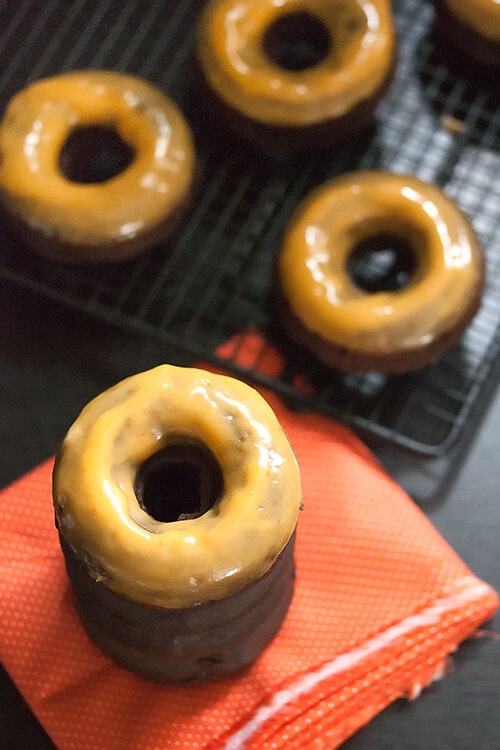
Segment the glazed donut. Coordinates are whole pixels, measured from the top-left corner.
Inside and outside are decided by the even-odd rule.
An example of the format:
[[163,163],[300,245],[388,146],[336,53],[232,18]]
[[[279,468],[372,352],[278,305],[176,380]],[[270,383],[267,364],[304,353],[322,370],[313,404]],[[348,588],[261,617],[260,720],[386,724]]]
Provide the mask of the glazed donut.
[[252,661],[280,628],[293,592],[293,539],[301,498],[299,473],[293,451],[272,410],[254,389],[232,378],[195,369],[163,365],[127,379],[95,398],[87,405],[68,432],[57,455],[53,475],[53,493],[56,521],[81,619],[93,641],[120,664],[147,677],[170,682],[206,679],[224,674]]
[[176,106],[156,88],[137,77],[116,72],[91,70],[67,73],[35,82],[11,99],[0,127],[0,198],[10,223],[26,242],[45,255],[59,261],[96,263],[121,260],[141,252],[165,237],[176,224],[188,202],[193,182],[195,155],[190,129]]
[[500,4],[495,0],[441,0],[434,0],[439,31],[452,45],[467,57],[487,67],[500,67]]
[[[474,231],[454,202],[437,187],[413,177],[374,171],[360,171],[333,179],[306,197],[288,223],[277,261],[277,311],[289,336],[307,347],[325,364],[343,370],[403,372],[418,368],[435,359],[457,342],[463,330],[478,309],[484,284],[484,258]],[[372,278],[361,270],[367,261],[376,260],[377,251],[381,267]]]
[[203,76],[212,95],[211,106],[216,112],[222,109],[227,123],[255,143],[283,150],[316,148],[329,145],[367,126],[377,105],[390,83],[395,61],[395,44],[390,3],[386,0],[292,0],[251,2],[247,0],[212,0],[201,15],[197,43],[197,54]]

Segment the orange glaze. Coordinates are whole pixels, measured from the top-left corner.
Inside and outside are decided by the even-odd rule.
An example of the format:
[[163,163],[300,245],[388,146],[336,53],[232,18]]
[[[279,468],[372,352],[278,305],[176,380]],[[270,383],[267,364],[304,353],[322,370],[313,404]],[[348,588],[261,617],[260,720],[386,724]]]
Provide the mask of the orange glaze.
[[[390,5],[386,0],[261,0],[257,3],[250,0],[212,0],[205,9],[200,22],[197,49],[199,59],[208,82],[219,97],[236,110],[253,119],[271,125],[300,127],[315,124],[341,116],[375,93],[386,78],[394,60],[394,37]],[[291,71],[276,65],[264,51],[262,41],[264,33],[275,21],[289,14],[306,12],[319,20],[327,27],[331,39],[330,50],[322,61],[307,70]]]
[[500,4],[499,0],[443,0],[451,13],[464,24],[468,26],[486,38],[491,40],[500,42]]
[[[453,328],[463,313],[464,308],[477,293],[483,278],[482,252],[470,224],[454,203],[439,188],[413,177],[380,172],[360,171],[333,179],[309,195],[297,209],[286,229],[279,261],[280,284],[293,312],[309,330],[328,342],[356,351],[377,355],[423,347]],[[354,283],[347,271],[347,261],[355,246],[363,240],[381,234],[392,234],[406,240],[415,256],[417,268],[406,286],[396,291],[366,292]]]
[[[213,374],[197,369],[163,365],[125,380],[90,401],[67,433],[57,457],[53,478],[53,498],[61,534],[96,580],[104,580],[108,588],[141,603],[177,608],[222,598],[263,576],[294,533],[301,499],[300,477],[294,453],[270,406],[253,388],[231,377]],[[223,475],[223,493],[212,508],[197,518],[167,522],[157,521],[140,506],[133,485],[140,464],[166,446],[194,443],[205,445],[217,460]]]
[[[7,209],[33,229],[54,241],[89,247],[89,259],[99,260],[99,247],[115,243],[110,260],[121,253],[121,246],[148,233],[162,223],[184,202],[192,182],[195,157],[191,133],[181,113],[162,93],[148,83],[136,77],[115,72],[81,70],[37,81],[16,95],[10,102],[0,127],[0,194]],[[85,184],[70,181],[60,171],[58,160],[64,143],[75,128],[95,125],[112,126],[135,153],[132,163],[121,173],[105,182]]]

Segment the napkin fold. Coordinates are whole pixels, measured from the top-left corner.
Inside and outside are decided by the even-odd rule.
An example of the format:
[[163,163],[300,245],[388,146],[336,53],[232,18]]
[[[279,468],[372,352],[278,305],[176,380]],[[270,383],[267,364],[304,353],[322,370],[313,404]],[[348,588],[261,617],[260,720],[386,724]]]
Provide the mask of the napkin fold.
[[[403,696],[413,698],[432,681],[444,675],[447,656],[495,612],[499,602],[496,593],[469,570],[404,491],[389,478],[366,446],[342,425],[315,414],[299,414],[289,411],[274,394],[264,392],[290,439],[301,467],[304,507],[299,519],[296,550],[297,574],[295,597],[281,631],[261,656],[247,671],[214,683],[184,687],[161,686],[136,677],[113,664],[89,641],[76,615],[53,520],[51,496],[51,459],[0,493],[0,659],[59,750],[86,747],[105,750],[127,747],[143,750],[260,750],[269,749],[332,750],[394,700]],[[255,365],[255,354],[260,351],[259,370],[271,376],[280,370],[280,355],[252,333],[237,337],[220,350],[221,355],[235,357],[241,365]]]

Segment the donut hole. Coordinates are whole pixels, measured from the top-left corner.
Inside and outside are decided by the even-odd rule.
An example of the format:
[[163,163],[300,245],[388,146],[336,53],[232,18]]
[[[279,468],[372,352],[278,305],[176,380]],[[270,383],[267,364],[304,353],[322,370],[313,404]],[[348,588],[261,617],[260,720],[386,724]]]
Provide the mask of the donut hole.
[[122,173],[128,168],[135,158],[135,150],[124,140],[113,126],[105,125],[77,126],[69,135],[63,145],[59,155],[59,168],[62,173],[69,181],[84,184],[105,182]]
[[223,477],[219,464],[209,449],[205,445],[193,443],[167,446],[151,456],[139,467],[135,482],[135,493],[141,507],[154,519],[161,522],[171,522],[199,517],[211,509],[223,493]]
[[357,286],[367,293],[373,293],[385,291],[396,291],[408,285],[417,268],[417,261],[414,251],[406,239],[395,235],[387,234],[379,234],[365,238],[357,243],[351,252],[347,264],[347,269],[350,277]]
[[264,52],[271,61],[279,67],[288,71],[297,72],[314,67],[323,61],[329,54],[331,47],[331,37],[328,28],[320,19],[308,12],[294,12],[282,15],[267,28],[263,36],[262,45]]

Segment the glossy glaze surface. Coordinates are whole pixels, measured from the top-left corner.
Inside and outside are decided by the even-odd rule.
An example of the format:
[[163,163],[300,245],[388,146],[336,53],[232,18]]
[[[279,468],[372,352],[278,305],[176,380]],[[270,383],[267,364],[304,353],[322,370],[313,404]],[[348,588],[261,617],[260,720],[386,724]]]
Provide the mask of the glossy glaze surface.
[[[363,352],[379,354],[425,346],[453,327],[461,316],[465,305],[476,295],[483,282],[483,257],[477,238],[468,221],[455,204],[438,188],[413,177],[379,172],[360,171],[337,178],[322,186],[303,201],[288,224],[279,260],[280,283],[294,313],[308,329],[329,342]],[[416,260],[416,269],[405,286],[395,291],[381,291],[368,293],[355,284],[347,270],[348,259],[358,243],[367,238],[381,234],[393,234],[407,242]]]
[[[96,580],[103,580],[112,590],[140,602],[168,607],[182,607],[225,597],[265,574],[294,531],[301,499],[299,472],[293,452],[272,410],[255,390],[233,378],[212,374],[202,370],[163,365],[122,381],[90,402],[68,432],[57,457],[52,488],[60,532]],[[156,521],[139,504],[133,487],[137,470],[145,460],[165,446],[186,444],[197,442],[208,447],[220,466],[224,481],[224,493],[211,509],[198,518],[171,522]]]
[[[236,110],[260,122],[285,126],[306,126],[341,116],[360,102],[372,96],[386,78],[394,59],[394,38],[390,5],[386,0],[264,0],[258,3],[246,0],[212,0],[202,14],[198,37],[198,56],[208,81],[219,97]],[[276,65],[265,52],[263,46],[263,35],[276,20],[293,13],[309,13],[325,25],[331,38],[330,51],[322,61],[307,70],[291,71]]]
[[450,11],[463,23],[467,25],[485,37],[494,41],[500,42],[500,2],[497,0],[444,0]]
[[[161,92],[140,78],[119,73],[102,71],[81,71],[40,80],[30,85],[11,99],[0,127],[0,191],[7,208],[34,229],[58,241],[93,246],[114,242],[119,244],[148,232],[163,221],[184,201],[192,181],[195,157],[191,133],[181,113]],[[82,184],[66,179],[59,167],[59,155],[69,135],[75,128],[95,125],[111,126],[135,152],[134,160],[123,172],[105,182]]]

